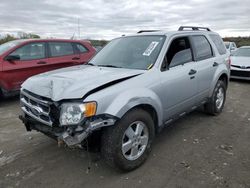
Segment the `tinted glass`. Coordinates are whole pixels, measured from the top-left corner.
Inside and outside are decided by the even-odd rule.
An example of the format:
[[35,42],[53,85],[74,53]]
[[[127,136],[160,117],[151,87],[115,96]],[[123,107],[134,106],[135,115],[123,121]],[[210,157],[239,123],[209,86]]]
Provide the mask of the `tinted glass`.
[[11,55],[19,56],[20,58],[20,60],[27,60],[40,59],[45,58],[45,44],[43,43],[31,43],[19,48],[10,54]]
[[250,48],[239,48],[233,53],[233,56],[250,57]]
[[5,43],[1,45],[0,46],[0,55],[9,50],[12,48],[16,47],[18,45],[22,42],[24,41],[18,40],[14,40],[16,41],[12,41]]
[[220,36],[216,35],[210,35],[210,36],[216,47],[220,55],[226,54],[226,49],[224,44],[223,41]]
[[192,36],[194,45],[194,49],[196,53],[196,60],[202,60],[212,57],[212,50],[210,45],[208,41],[205,36]]
[[74,54],[73,48],[71,43],[61,42],[49,42],[49,47],[52,58],[53,57],[61,56],[70,55]]
[[171,67],[184,64],[185,63],[191,62],[192,60],[192,54],[190,49],[191,48],[180,51],[177,53],[175,55],[172,60],[170,64],[170,68]]
[[133,36],[131,37],[123,37],[115,39],[105,46],[89,63],[99,66],[103,66],[116,67],[132,69],[139,69],[146,70],[151,68],[155,62],[158,56],[163,44],[165,40],[165,36]]
[[170,45],[166,55],[168,63],[170,63],[169,67],[171,67],[186,63],[191,62],[192,60],[192,53],[190,47],[189,39],[186,37],[181,37],[173,40]]
[[88,51],[88,49],[82,45],[80,44],[76,44],[76,46],[78,50],[80,53],[84,53]]

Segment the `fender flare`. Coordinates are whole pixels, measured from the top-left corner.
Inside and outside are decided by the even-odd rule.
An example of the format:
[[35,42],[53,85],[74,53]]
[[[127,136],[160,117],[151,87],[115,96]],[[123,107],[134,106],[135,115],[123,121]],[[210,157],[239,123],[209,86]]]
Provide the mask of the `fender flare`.
[[225,67],[220,67],[222,68],[217,69],[215,74],[213,75],[215,75],[211,84],[210,88],[209,97],[211,97],[213,93],[215,87],[220,77],[224,74],[226,75],[228,80],[227,80],[229,83],[230,76],[227,70],[227,67],[225,70]]

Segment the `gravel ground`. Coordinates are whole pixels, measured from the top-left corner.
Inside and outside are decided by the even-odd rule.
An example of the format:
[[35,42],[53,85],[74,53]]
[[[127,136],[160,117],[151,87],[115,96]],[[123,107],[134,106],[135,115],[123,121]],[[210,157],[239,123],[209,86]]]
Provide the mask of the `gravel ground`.
[[246,187],[250,187],[250,82],[231,81],[229,86],[226,105],[222,114],[216,117],[206,115],[201,112],[196,111],[181,119],[176,122],[171,126],[166,128],[156,137],[151,155],[144,165],[137,170],[127,173],[122,173],[107,166],[97,153],[93,153],[89,154],[85,151],[78,149],[58,148],[56,142],[40,133],[34,132],[27,132],[18,117],[20,112],[18,97],[4,100],[0,104],[0,188],[11,187],[39,188],[40,187],[93,187],[127,187],[179,187],[191,188],[202,187],[230,187],[235,188]]

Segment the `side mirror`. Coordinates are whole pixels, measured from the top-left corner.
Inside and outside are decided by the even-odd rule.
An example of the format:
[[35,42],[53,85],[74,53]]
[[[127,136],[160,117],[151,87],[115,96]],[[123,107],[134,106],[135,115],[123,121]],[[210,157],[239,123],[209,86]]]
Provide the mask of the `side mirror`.
[[237,48],[233,47],[230,47],[232,48],[229,50],[233,51]]
[[7,61],[11,61],[20,60],[20,56],[18,55],[9,55],[5,57],[6,62]]

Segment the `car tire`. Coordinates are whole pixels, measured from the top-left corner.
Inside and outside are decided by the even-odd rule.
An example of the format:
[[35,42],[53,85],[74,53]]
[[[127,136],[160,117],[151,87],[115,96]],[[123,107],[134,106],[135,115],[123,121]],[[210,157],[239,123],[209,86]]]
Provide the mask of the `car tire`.
[[134,169],[138,167],[144,163],[147,159],[151,149],[151,145],[154,138],[155,132],[154,127],[154,123],[150,114],[142,109],[133,109],[127,113],[113,126],[105,128],[102,135],[102,141],[101,152],[106,162],[113,167],[117,168],[123,171],[129,171]]
[[1,87],[0,90],[0,101],[4,98]]
[[208,103],[205,104],[205,112],[212,115],[219,115],[222,111],[225,103],[226,97],[226,87],[225,82],[221,81],[223,80],[218,80],[218,81],[213,92],[212,96],[208,102]]

